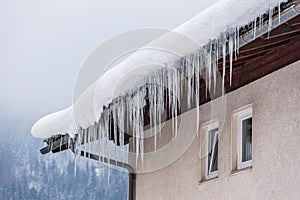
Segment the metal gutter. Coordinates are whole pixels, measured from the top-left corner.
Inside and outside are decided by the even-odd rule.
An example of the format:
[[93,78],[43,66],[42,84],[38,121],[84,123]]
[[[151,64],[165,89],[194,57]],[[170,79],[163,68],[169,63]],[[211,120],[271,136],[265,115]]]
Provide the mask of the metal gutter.
[[258,27],[255,29],[252,28],[251,30],[244,34],[240,37],[240,47],[242,47],[253,41],[258,38],[270,32],[270,30],[272,30],[287,22],[300,14],[300,4],[296,4],[298,5],[293,5],[281,13],[280,16],[278,15],[274,17],[273,16],[271,27],[269,27],[269,23],[268,21],[263,24],[262,26]]

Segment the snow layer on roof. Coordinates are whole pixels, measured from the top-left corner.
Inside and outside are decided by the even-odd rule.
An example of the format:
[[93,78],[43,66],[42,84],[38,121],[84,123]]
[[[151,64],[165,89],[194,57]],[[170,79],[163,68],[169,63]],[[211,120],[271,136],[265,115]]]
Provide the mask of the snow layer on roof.
[[[92,125],[99,120],[104,105],[108,105],[114,98],[125,93],[131,89],[139,87],[142,82],[141,77],[160,68],[159,66],[167,65],[174,68],[176,60],[187,53],[197,50],[197,48],[204,45],[211,40],[219,37],[221,33],[249,23],[255,18],[278,4],[280,0],[220,0],[219,2],[205,10],[187,22],[178,27],[171,32],[161,37],[146,46],[170,50],[176,52],[172,54],[163,51],[151,50],[141,50],[136,52],[123,62],[108,71],[96,82],[89,87],[78,99],[73,105],[66,109],[46,116],[34,124],[31,131],[34,137],[43,138],[48,138],[54,135],[67,133],[71,136],[74,137],[79,127],[86,128]],[[148,63],[156,64],[157,68],[147,67]],[[120,88],[116,86],[126,82],[126,86]]]

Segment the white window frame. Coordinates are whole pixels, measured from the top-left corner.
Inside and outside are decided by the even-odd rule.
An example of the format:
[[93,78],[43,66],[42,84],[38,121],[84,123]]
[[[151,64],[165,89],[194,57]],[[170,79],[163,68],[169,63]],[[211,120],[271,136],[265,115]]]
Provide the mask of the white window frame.
[[[241,123],[245,120],[253,117],[252,111],[252,107],[249,107],[237,113],[237,169],[239,170],[253,166],[252,165],[252,159],[247,161],[242,162],[242,133],[243,127],[242,129],[243,123]],[[251,142],[252,148],[253,150],[253,139]],[[252,125],[253,127],[253,124]]]
[[[211,159],[209,162],[208,158],[209,160],[208,152],[209,154],[209,141],[208,143],[210,131],[218,128],[219,129],[219,124],[218,121],[214,121],[214,122],[209,123],[206,128],[206,151],[207,153],[206,158],[205,175],[206,180],[218,177],[218,170],[217,170],[213,172],[209,172],[212,171],[208,169],[209,163],[210,162],[210,169],[212,166],[211,160],[212,161]],[[216,139],[220,138],[219,137],[219,130],[215,134],[214,142],[214,146],[216,143]],[[214,155],[215,146],[213,149],[212,155]],[[218,144],[219,146],[219,141]],[[219,154],[218,157],[219,159]]]

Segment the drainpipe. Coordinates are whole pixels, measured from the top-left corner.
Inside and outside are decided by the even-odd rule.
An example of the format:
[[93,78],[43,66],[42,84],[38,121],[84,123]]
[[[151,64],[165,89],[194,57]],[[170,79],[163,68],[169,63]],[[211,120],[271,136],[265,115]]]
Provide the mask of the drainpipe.
[[[135,181],[136,175],[132,166],[128,164],[101,156],[90,153],[84,151],[80,151],[80,156],[86,157],[94,160],[99,161],[119,167],[126,169],[128,173],[128,200],[135,200]],[[76,152],[76,143],[77,137],[73,139],[74,138],[71,138],[67,135],[57,135],[43,141],[49,145],[39,150],[42,154],[46,154],[50,152],[55,153],[63,151],[69,149],[74,153]]]
[[132,166],[126,163],[121,162],[101,156],[90,153],[83,151],[81,151],[80,154],[81,156],[89,158],[95,160],[103,162],[112,165],[126,169],[128,172],[128,200],[135,200],[135,181],[136,175]]

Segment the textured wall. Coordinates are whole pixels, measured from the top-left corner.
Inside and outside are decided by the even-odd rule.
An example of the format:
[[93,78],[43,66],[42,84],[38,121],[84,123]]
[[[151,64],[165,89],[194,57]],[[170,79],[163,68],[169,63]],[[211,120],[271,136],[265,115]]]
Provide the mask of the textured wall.
[[[175,163],[161,170],[137,175],[136,188],[137,200],[155,199],[173,200],[180,199],[287,199],[299,199],[300,187],[300,97],[300,61],[295,63],[233,92],[227,95],[227,108],[224,126],[219,141],[219,177],[216,179],[199,183],[200,180],[204,173],[202,168],[203,162],[199,157],[200,146],[202,137],[195,138],[190,148]],[[253,111],[253,168],[235,173],[231,173],[234,168],[234,147],[235,136],[232,121],[233,112],[241,107],[248,105],[252,103]],[[210,104],[201,105],[201,124],[210,120]],[[195,109],[181,116],[195,121]],[[170,132],[170,125],[167,124],[163,132]],[[153,145],[153,141],[148,141],[148,149]],[[189,126],[185,126],[184,129],[189,134]]]

